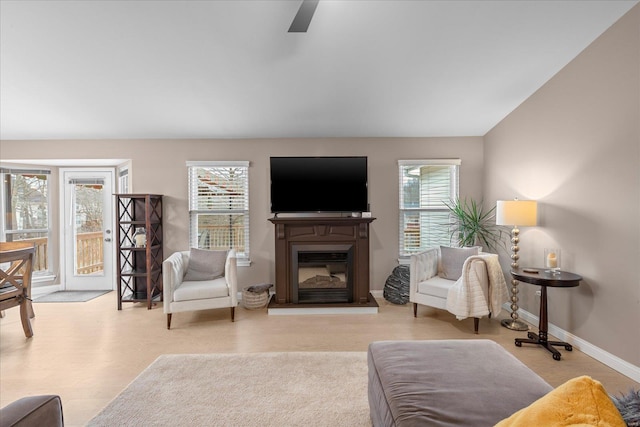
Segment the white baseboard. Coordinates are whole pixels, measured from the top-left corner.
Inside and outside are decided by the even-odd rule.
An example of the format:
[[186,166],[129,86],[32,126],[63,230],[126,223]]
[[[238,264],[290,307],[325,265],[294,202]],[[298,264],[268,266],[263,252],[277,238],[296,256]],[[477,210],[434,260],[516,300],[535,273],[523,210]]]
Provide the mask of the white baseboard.
[[[634,365],[580,338],[550,323],[548,324],[548,333],[562,341],[568,342],[575,348],[599,361],[609,367],[615,370],[637,382],[640,382],[640,367]],[[534,325],[538,325],[539,321],[539,317],[520,308],[518,314],[520,318]],[[506,311],[511,312],[509,304],[505,303],[503,307]]]

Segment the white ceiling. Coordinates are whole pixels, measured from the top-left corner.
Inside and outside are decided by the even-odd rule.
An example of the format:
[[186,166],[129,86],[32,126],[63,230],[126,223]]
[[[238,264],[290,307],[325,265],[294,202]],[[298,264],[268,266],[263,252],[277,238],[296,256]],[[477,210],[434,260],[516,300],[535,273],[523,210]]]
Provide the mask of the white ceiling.
[[546,1],[448,1],[320,0],[307,34],[286,32],[299,7],[300,0],[270,1],[0,1],[0,139],[187,138],[371,137],[474,136],[484,135],[639,1],[592,0]]

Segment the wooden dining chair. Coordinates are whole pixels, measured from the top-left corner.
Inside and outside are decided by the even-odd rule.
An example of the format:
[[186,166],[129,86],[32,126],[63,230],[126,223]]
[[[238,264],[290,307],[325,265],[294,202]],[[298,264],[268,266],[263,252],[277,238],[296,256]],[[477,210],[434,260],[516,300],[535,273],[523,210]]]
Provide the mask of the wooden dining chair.
[[0,242],[0,312],[6,309],[19,306],[22,325],[26,338],[33,337],[33,332],[30,321],[34,316],[31,300],[31,281],[33,266],[33,260],[35,252],[35,244],[24,242]]

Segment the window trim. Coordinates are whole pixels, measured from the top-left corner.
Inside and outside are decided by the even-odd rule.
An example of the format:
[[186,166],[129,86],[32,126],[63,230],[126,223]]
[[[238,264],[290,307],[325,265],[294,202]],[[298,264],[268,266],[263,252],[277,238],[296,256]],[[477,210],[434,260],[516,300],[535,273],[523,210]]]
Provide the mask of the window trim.
[[189,231],[188,242],[189,240],[189,247],[197,247],[197,243],[192,240],[197,234],[197,215],[205,213],[219,214],[223,212],[216,210],[193,209],[192,190],[194,183],[192,180],[195,168],[218,168],[231,167],[246,168],[246,180],[244,184],[245,194],[245,204],[244,209],[225,210],[224,213],[230,214],[237,213],[241,213],[245,216],[246,222],[244,229],[244,236],[245,250],[243,255],[239,255],[237,261],[238,266],[251,266],[250,253],[250,216],[249,193],[249,173],[250,161],[187,161],[186,164],[188,171],[188,187]]
[[402,264],[408,264],[411,253],[405,250],[404,237],[404,223],[405,213],[410,212],[433,212],[440,211],[447,212],[449,208],[403,208],[403,166],[451,166],[455,167],[455,175],[452,184],[452,197],[459,198],[459,176],[461,163],[461,159],[457,158],[445,158],[443,159],[420,159],[398,160],[398,206],[399,210],[398,237],[398,245],[399,262]]

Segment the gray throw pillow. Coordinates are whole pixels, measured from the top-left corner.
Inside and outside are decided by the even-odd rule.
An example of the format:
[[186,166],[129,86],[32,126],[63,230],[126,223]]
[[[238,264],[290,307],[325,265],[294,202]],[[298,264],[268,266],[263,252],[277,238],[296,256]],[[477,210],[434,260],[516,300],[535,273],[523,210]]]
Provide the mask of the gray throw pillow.
[[190,248],[189,264],[184,279],[186,281],[198,281],[211,280],[220,277],[224,275],[225,264],[228,251],[224,250],[207,250],[195,248]]
[[479,251],[479,247],[457,248],[442,246],[440,248],[441,252],[442,270],[441,277],[451,280],[458,280],[462,273],[463,264],[468,257],[474,255],[478,255]]

